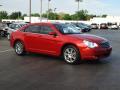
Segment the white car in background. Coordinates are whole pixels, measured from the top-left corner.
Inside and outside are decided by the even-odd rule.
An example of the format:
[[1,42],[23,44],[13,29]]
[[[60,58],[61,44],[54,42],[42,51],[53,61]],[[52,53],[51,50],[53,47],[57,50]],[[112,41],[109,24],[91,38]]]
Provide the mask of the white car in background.
[[10,36],[12,32],[14,32],[25,25],[27,24],[25,23],[14,23],[10,24],[8,29],[7,32],[7,39],[10,40]]
[[117,24],[113,23],[110,23],[112,24],[107,27],[110,29],[119,29],[119,26]]
[[120,25],[118,27],[120,30]]
[[91,26],[92,29],[99,29],[99,25],[96,23],[92,23]]

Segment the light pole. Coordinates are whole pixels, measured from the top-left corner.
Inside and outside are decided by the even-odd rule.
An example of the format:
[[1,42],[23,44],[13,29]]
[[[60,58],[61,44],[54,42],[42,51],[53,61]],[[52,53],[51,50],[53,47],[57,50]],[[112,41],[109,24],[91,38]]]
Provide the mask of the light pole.
[[29,0],[29,21],[31,24],[31,0]]
[[54,18],[56,21],[56,15],[55,17],[56,9],[58,8],[54,8]]
[[75,0],[78,4],[78,10],[79,12],[80,2],[83,2],[83,0]]
[[[83,2],[83,0],[75,0],[78,4],[78,8],[77,12],[79,12],[80,2]],[[78,21],[79,19],[79,14],[77,15],[78,17]]]
[[42,0],[40,0],[40,22],[42,22]]
[[[0,5],[0,7],[2,6],[4,5]],[[1,18],[0,19],[1,22]],[[0,16],[1,17],[1,14]]]
[[21,14],[20,16],[20,12],[18,12],[18,19],[19,21]]
[[48,0],[48,7],[47,18],[47,23],[49,19],[49,13],[50,1],[52,0]]

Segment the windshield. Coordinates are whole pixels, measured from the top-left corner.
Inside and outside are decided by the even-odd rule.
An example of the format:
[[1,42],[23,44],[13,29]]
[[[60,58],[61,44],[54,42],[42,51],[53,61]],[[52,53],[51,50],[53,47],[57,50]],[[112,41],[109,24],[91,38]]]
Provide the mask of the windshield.
[[80,27],[83,28],[87,28],[87,26],[80,24],[76,24]]
[[68,25],[70,27],[74,28],[78,30],[81,30],[81,28],[77,27],[75,26],[77,25],[71,24],[65,24]]
[[63,34],[81,34],[81,31],[75,27],[71,25],[63,24],[54,24],[59,31]]

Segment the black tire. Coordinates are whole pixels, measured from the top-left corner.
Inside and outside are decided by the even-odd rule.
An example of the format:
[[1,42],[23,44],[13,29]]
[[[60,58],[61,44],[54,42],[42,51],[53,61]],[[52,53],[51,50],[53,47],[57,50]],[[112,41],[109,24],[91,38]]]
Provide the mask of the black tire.
[[1,31],[0,35],[3,37],[4,37],[4,31]]
[[19,41],[17,41],[14,46],[15,52],[16,54],[20,56],[25,55],[25,48],[23,43]]
[[[72,45],[70,45],[66,46],[63,50],[63,54],[62,52],[63,56],[62,54],[64,60],[69,64],[79,64],[80,62],[80,52],[79,51],[76,47]],[[71,50],[71,53],[68,51]]]

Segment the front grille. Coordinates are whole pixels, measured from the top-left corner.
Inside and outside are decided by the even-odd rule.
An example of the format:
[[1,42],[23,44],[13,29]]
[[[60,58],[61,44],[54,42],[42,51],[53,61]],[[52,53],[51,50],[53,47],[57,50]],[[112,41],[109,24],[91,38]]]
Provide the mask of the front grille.
[[110,47],[110,43],[106,41],[106,42],[99,43],[101,44],[99,45],[103,48],[109,48]]

